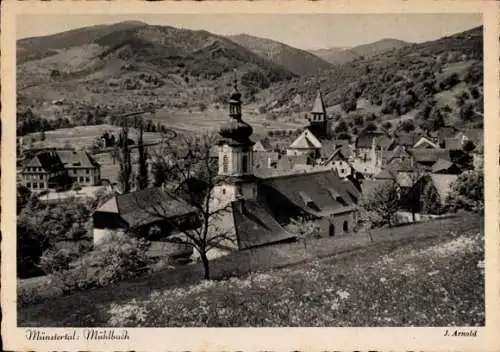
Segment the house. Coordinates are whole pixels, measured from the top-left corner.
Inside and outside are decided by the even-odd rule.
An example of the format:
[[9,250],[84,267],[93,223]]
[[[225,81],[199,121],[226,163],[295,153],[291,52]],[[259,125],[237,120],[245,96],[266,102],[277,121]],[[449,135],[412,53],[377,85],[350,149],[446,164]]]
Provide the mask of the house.
[[23,164],[21,172],[22,184],[30,190],[35,192],[58,188],[69,188],[73,180],[69,177],[68,172],[65,168],[63,163],[55,151],[47,151],[38,153]]
[[139,191],[115,195],[96,210],[93,214],[93,241],[94,245],[98,245],[110,237],[112,233],[124,233],[130,230],[134,230],[139,235],[154,240],[173,235],[179,235],[179,229],[187,229],[197,225],[196,209],[182,200],[172,198],[160,188],[147,188]]
[[336,171],[340,178],[345,178],[353,174],[354,170],[352,166],[349,161],[349,151],[344,147],[339,147],[324,161],[320,164],[324,166],[330,167]]
[[449,161],[454,163],[461,168],[472,168],[473,157],[469,155],[462,150],[444,149],[412,149],[408,151],[412,155],[414,162],[415,166],[420,166],[425,169],[430,171],[433,165],[440,159]]
[[262,151],[258,152],[254,152],[253,155],[253,161],[254,161],[253,165],[254,169],[272,168],[276,168],[277,164],[280,159],[279,157],[279,153],[272,151],[267,152],[265,151]]
[[462,150],[465,142],[461,138],[457,138],[453,137],[454,138],[445,138],[442,145],[443,145],[444,148],[451,150]]
[[449,160],[442,159],[438,159],[432,166],[430,171],[434,174],[453,174],[457,175],[461,173],[462,171],[455,163]]
[[424,149],[422,148],[431,149],[438,149],[439,147],[439,145],[435,143],[431,140],[425,136],[423,136],[413,145],[413,149],[417,149],[419,148]]
[[272,152],[273,150],[273,148],[271,144],[268,139],[261,139],[254,144],[253,149],[254,152]]
[[57,154],[67,171],[69,176],[73,178],[74,182],[82,186],[94,186],[99,184],[101,180],[100,167],[99,163],[87,152],[83,151],[67,150],[57,150]]
[[412,156],[408,152],[404,146],[397,145],[389,154],[386,159],[385,168],[392,171],[405,171],[412,170],[414,166],[414,161]]
[[405,199],[403,199],[402,203],[410,206],[415,213],[421,213],[425,212],[430,213],[439,213],[440,208],[445,205],[446,200],[452,189],[453,184],[457,179],[459,175],[439,174],[426,174],[416,181],[411,188],[405,195]]
[[100,166],[89,153],[83,151],[63,150],[52,150],[48,151],[43,151],[38,153],[24,164],[21,173],[23,184],[32,191],[41,191],[58,188],[68,188],[75,183],[86,186],[91,186],[98,185],[101,179],[100,172]]
[[396,135],[396,141],[397,145],[401,146],[407,149],[410,149],[419,141],[423,134],[416,131],[412,131],[410,132],[401,132]]
[[429,168],[439,159],[447,160],[451,161],[450,150],[446,149],[412,149],[408,151],[412,157],[415,163],[425,167]]

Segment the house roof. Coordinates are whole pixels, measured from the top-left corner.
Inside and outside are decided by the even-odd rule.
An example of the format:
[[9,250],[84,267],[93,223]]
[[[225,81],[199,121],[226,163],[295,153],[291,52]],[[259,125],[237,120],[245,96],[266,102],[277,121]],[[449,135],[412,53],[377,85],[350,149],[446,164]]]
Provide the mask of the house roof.
[[267,138],[259,140],[254,146],[254,149],[256,149],[256,146],[260,144],[264,150],[265,151],[272,151],[273,149],[273,148],[270,142]]
[[412,163],[410,159],[404,159],[406,160],[399,159],[395,158],[397,159],[393,159],[387,163],[386,168],[393,172],[406,171],[410,171],[414,169],[415,167]]
[[327,165],[333,161],[334,160],[339,160],[337,159],[343,160],[345,161],[349,159],[349,157],[350,151],[346,150],[346,148],[344,147],[340,147],[336,149],[330,154],[332,155],[327,156],[327,159],[323,162],[325,163],[322,164]]
[[319,90],[318,90],[313,106],[312,113],[315,114],[326,114],[326,110],[324,102],[321,91]]
[[353,210],[357,207],[349,192],[353,192],[353,188],[348,187],[343,181],[334,171],[324,171],[296,174],[278,177],[269,178],[262,181],[263,190],[266,194],[266,188],[271,188],[287,198],[290,203],[313,215],[324,216],[340,213]]
[[444,144],[447,149],[454,150],[461,150],[462,148],[462,140],[458,138],[445,138],[444,140]]
[[297,236],[286,231],[276,220],[272,215],[270,210],[264,202],[256,200],[239,200],[231,203],[239,249],[244,249],[269,244],[275,243],[296,238]]
[[450,160],[450,151],[447,149],[412,149],[408,150],[416,162],[421,163],[434,163],[439,159]]
[[391,180],[395,178],[394,177],[389,170],[385,169],[384,169],[379,172],[379,173],[374,176],[375,179],[387,179]]
[[331,155],[336,149],[337,145],[336,146],[336,141],[330,140],[324,140],[322,141],[321,154],[323,157],[327,157]]
[[378,137],[377,136],[376,142],[378,146],[385,150],[389,149],[390,148],[395,144],[395,140],[392,138],[384,134]]
[[358,148],[368,149],[372,147],[373,139],[378,135],[371,133],[362,133],[357,137],[355,145],[357,149]]
[[439,148],[439,146],[428,138],[424,136],[423,136],[418,139],[418,140],[413,146],[413,148],[420,148],[425,147],[425,145],[429,146],[436,149],[437,148]]
[[447,170],[451,168],[454,164],[454,163],[449,160],[442,159],[440,158],[432,165],[431,172],[436,173],[438,172]]
[[64,165],[56,152],[52,151],[45,151],[37,154],[24,165],[24,167],[39,167],[43,168],[46,172],[53,172],[64,169]]
[[99,168],[100,164],[88,153],[84,151],[66,150],[57,150],[57,154],[66,168]]
[[147,188],[142,190],[118,195],[115,196],[103,204],[96,212],[115,213],[120,215],[131,227],[148,224],[153,222],[184,215],[196,212],[196,209],[180,199],[175,199],[170,196],[159,188]]
[[460,133],[462,133],[477,146],[483,146],[484,144],[484,130],[480,128],[471,128],[469,129],[465,129]]
[[411,131],[413,132],[405,133],[400,133],[396,136],[397,141],[396,143],[402,146],[409,148],[413,147],[418,140],[420,139],[421,135],[422,134],[415,131]]
[[451,190],[451,187],[453,183],[457,180],[458,176],[459,175],[443,174],[432,174],[431,173],[430,178],[436,190],[439,195],[442,202],[444,202]]
[[395,148],[390,155],[389,155],[387,160],[388,162],[396,158],[401,158],[405,157],[405,158],[410,156],[403,146],[399,145],[395,147]]
[[439,141],[443,141],[446,138],[450,138],[455,136],[457,132],[457,129],[454,127],[441,127],[436,133],[439,140]]
[[277,162],[279,158],[279,156],[277,152],[254,152],[253,155],[253,162],[254,168],[263,168],[268,167],[269,160],[270,158],[271,162]]
[[320,141],[309,129],[305,129],[292,143],[289,147],[289,148],[294,149],[319,149],[323,146],[322,145]]

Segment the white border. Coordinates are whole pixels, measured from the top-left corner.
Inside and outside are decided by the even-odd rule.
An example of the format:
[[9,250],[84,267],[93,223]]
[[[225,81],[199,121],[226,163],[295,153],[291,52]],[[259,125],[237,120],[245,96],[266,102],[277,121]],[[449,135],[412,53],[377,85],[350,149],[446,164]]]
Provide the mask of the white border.
[[[499,72],[498,67],[499,57],[498,4],[492,1],[348,1],[323,1],[319,2],[293,1],[271,1],[169,2],[124,1],[104,1],[80,2],[69,1],[35,2],[5,1],[2,5],[1,55],[2,111],[3,129],[2,142],[1,221],[3,238],[2,245],[2,333],[5,350],[32,350],[41,351],[62,350],[123,351],[127,350],[242,351],[253,350],[288,351],[296,350],[307,351],[360,349],[365,350],[500,351],[500,343],[497,334],[499,330],[499,223],[499,166],[498,159],[499,131],[498,124]],[[15,24],[16,14],[27,13],[46,14],[100,14],[104,13],[123,14],[146,13],[470,13],[484,13],[485,122],[486,218],[486,327],[479,329],[479,336],[475,338],[444,338],[444,328],[244,328],[219,329],[197,328],[128,329],[132,339],[125,342],[105,342],[80,340],[76,343],[61,342],[29,341],[25,339],[25,328],[16,328],[15,259],[15,206],[16,188],[11,186],[15,183]],[[46,329],[50,331],[69,329]]]

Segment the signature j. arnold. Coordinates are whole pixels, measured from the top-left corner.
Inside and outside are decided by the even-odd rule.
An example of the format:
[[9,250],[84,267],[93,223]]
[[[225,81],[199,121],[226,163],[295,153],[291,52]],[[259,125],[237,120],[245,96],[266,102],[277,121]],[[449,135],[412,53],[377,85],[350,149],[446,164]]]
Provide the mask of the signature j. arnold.
[[445,332],[444,336],[448,336],[467,337],[477,337],[478,335],[478,330],[476,329],[451,329],[446,329]]

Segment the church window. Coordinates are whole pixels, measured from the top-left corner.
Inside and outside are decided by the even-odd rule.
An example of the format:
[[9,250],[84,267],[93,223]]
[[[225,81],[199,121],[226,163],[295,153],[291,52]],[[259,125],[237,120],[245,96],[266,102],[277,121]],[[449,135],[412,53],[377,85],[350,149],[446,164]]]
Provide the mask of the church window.
[[228,173],[228,157],[229,156],[225,155],[223,157],[223,173]]
[[334,236],[335,234],[335,226],[332,222],[329,226],[329,236]]
[[242,160],[242,172],[244,173],[248,172],[248,157],[245,153],[245,155],[243,155]]
[[225,195],[226,193],[226,189],[224,188],[222,188],[222,194]]
[[347,233],[349,229],[348,228],[348,222],[346,221],[344,221],[343,226],[343,230],[346,234]]

